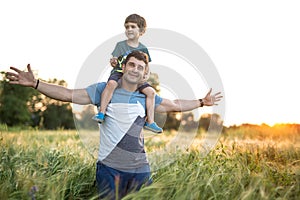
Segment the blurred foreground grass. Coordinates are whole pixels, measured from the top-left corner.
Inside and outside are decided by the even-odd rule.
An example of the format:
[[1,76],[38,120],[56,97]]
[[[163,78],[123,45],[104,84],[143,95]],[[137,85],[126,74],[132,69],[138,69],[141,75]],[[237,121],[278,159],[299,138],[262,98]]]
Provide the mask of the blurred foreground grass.
[[[222,136],[214,149],[208,154],[203,155],[199,149],[200,137],[193,141],[191,147],[184,152],[178,151],[174,156],[174,162],[153,172],[153,184],[144,188],[137,193],[128,195],[125,199],[228,199],[298,199],[300,195],[300,153],[299,134],[295,136],[274,139],[270,138],[241,137],[228,135]],[[76,131],[66,131],[62,130],[54,131],[21,130],[13,131],[0,131],[0,199],[97,199],[97,192],[94,184],[95,176],[95,158],[85,148]],[[146,144],[148,151],[155,151],[155,148],[161,148],[172,135],[168,132],[163,135],[148,138]]]

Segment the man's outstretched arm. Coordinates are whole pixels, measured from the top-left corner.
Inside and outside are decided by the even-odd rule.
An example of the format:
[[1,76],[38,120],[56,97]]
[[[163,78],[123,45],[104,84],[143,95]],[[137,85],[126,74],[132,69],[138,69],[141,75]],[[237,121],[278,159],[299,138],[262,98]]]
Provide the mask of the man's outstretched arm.
[[9,79],[9,83],[12,84],[20,85],[28,87],[32,87],[36,89],[40,92],[49,97],[54,99],[66,102],[70,102],[78,104],[88,104],[92,103],[85,89],[69,89],[65,87],[53,84],[50,84],[42,81],[35,78],[31,69],[30,64],[28,64],[27,67],[27,72],[19,70],[20,69],[13,67],[9,68],[16,72],[7,72],[5,76]]
[[197,108],[204,106],[210,106],[217,105],[217,104],[223,97],[222,95],[221,97],[221,92],[218,92],[212,95],[212,93],[211,95],[212,89],[209,90],[209,91],[203,99],[191,100],[179,100],[181,99],[175,100],[163,99],[160,105],[157,106],[155,110],[157,112],[180,112],[190,111]]

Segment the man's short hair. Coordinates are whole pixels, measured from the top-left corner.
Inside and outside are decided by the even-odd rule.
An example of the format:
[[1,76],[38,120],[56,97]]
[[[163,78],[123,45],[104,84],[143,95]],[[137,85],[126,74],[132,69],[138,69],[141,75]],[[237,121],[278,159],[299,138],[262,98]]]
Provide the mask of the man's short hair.
[[133,57],[137,59],[138,60],[142,61],[147,65],[148,65],[149,59],[147,54],[141,51],[135,50],[137,51],[133,51],[129,54],[127,56],[124,62],[125,65],[131,57]]
[[137,51],[133,51],[129,54],[127,56],[124,62],[124,65],[126,65],[130,58],[133,57],[137,59],[138,60],[142,61],[146,64],[145,67],[145,72],[148,73],[149,73],[149,67],[148,62],[149,64],[149,58],[147,54],[141,51],[135,50]]

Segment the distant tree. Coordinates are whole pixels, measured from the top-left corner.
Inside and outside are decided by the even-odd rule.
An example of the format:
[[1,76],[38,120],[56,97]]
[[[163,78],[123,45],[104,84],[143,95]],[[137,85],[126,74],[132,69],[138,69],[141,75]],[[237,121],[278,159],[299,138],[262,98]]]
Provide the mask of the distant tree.
[[[54,99],[48,97],[42,94],[38,94],[40,95],[35,98],[39,101],[38,102],[34,101],[34,111],[40,114],[40,121],[41,119],[40,125],[42,128],[49,129],[55,129],[59,128],[70,129],[74,129],[75,127],[71,104],[67,102],[58,101]],[[55,78],[47,81],[49,83],[50,83],[67,87],[67,82],[63,80],[59,80]]]
[[90,105],[86,105],[88,106],[84,106],[83,110],[80,113],[76,114],[76,122],[77,128],[81,129],[90,130],[95,130],[99,129],[99,128],[97,124],[94,120],[91,120],[94,115],[95,115],[94,106]]
[[181,120],[181,125],[182,123],[183,130],[188,132],[197,129],[198,125],[198,122],[194,121],[194,116],[192,112],[186,112],[188,113],[183,113]]
[[4,72],[1,72],[0,87],[0,123],[4,123],[8,125],[8,126],[21,125],[32,125],[32,115],[29,109],[28,108],[28,103],[37,93],[37,91],[33,90],[33,89],[16,85],[9,84],[8,81],[6,81]]
[[219,115],[215,113],[211,114],[207,113],[202,115],[199,121],[198,132],[204,131],[208,131],[208,129],[212,131],[216,130],[223,126],[223,121]]
[[[5,78],[5,73],[1,71],[0,82],[0,122],[8,125],[9,126],[21,125],[30,126],[36,126],[40,127],[53,129],[58,128],[75,128],[72,111],[70,103],[66,103],[54,100],[49,98],[35,90],[31,88],[17,85],[13,85],[8,83]],[[52,79],[48,81],[48,82],[60,85],[67,86],[67,83],[63,80]]]
[[42,117],[43,115],[43,127],[46,129],[56,129],[60,128],[67,129],[75,129],[75,127],[72,110],[70,104],[64,104],[59,106],[54,104],[49,104],[48,106],[47,104],[47,109],[43,112]]
[[165,129],[163,130],[178,130],[179,127],[181,122],[181,118],[177,117],[181,114],[177,112],[170,112],[166,114],[166,120],[163,128]]

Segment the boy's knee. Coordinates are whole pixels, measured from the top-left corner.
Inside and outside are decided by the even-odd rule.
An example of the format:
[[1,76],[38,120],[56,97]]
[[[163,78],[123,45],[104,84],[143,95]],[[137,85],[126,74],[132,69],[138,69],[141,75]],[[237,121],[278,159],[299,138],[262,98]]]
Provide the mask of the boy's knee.
[[149,87],[147,94],[147,96],[152,97],[154,97],[156,94],[155,90],[153,88]]
[[106,87],[112,88],[116,88],[118,85],[118,83],[117,82],[113,80],[109,80],[107,83]]

